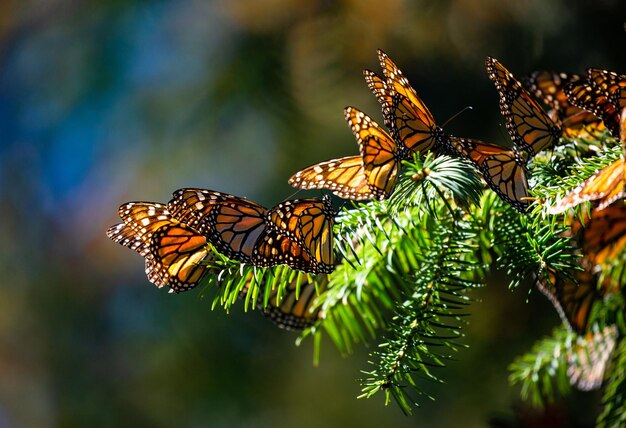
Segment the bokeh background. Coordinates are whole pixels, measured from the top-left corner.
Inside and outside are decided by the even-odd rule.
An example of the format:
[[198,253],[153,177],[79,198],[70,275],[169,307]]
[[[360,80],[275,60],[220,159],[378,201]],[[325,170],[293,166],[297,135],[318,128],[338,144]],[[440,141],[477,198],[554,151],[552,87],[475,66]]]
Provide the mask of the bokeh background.
[[[382,397],[358,401],[360,370],[367,369],[367,346],[358,347],[355,355],[343,359],[328,341],[323,343],[321,365],[313,368],[310,342],[295,348],[295,335],[277,329],[259,313],[211,311],[206,289],[173,296],[148,284],[140,256],[108,240],[103,231],[117,220],[117,206],[129,200],[167,201],[176,188],[194,186],[232,193],[272,206],[294,193],[285,180],[295,171],[317,161],[356,153],[355,141],[343,119],[342,108],[354,104],[381,122],[380,110],[361,77],[362,68],[378,69],[375,50],[382,47],[402,68],[441,124],[468,105],[475,107],[446,126],[450,133],[508,144],[494,88],[484,72],[484,57],[492,54],[519,76],[538,68],[581,72],[590,65],[626,72],[623,1],[386,0],[168,0],[156,1],[2,0],[0,10],[0,427],[236,427],[370,427],[520,426],[520,419],[538,424],[542,417],[520,403],[518,389],[507,386],[507,364],[560,322],[544,298],[525,289],[509,292],[504,278],[496,276],[490,286],[476,292],[462,351],[443,374],[447,385],[425,385],[437,401],[424,398],[413,416],[406,417],[393,405],[385,407]],[[598,409],[599,393],[572,395],[548,411],[554,426],[590,426]]]

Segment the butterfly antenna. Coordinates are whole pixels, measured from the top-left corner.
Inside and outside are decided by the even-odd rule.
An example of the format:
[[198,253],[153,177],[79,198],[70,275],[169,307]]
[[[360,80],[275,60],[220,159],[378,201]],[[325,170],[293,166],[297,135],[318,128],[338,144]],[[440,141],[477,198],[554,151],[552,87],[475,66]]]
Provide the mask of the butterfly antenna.
[[301,189],[296,189],[293,193],[288,196],[285,200],[291,200],[295,196],[303,190]]
[[345,207],[348,203],[346,200],[342,200],[339,204],[338,211],[339,211]]
[[441,128],[445,128],[447,124],[454,120],[455,119],[460,115],[466,111],[469,110],[473,110],[473,107],[471,106],[467,106],[461,110],[445,121],[445,122],[441,127]]

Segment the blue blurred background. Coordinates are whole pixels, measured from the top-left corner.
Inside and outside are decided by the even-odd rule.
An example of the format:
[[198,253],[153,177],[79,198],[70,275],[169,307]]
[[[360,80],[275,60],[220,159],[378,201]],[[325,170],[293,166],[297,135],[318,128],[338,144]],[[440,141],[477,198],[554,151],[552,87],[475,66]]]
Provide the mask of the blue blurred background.
[[[559,322],[555,313],[540,295],[507,291],[505,279],[496,276],[488,288],[477,291],[462,351],[444,374],[447,385],[425,385],[436,401],[425,399],[412,417],[404,417],[395,406],[385,407],[381,397],[358,401],[360,370],[367,369],[367,346],[348,359],[341,358],[329,342],[323,342],[321,367],[312,367],[311,342],[295,348],[295,335],[277,329],[259,313],[210,311],[210,300],[202,290],[172,296],[148,284],[140,257],[107,239],[103,231],[117,220],[117,206],[130,200],[167,201],[176,188],[197,186],[241,195],[270,206],[294,193],[285,180],[298,169],[321,160],[356,153],[356,145],[341,111],[347,105],[356,105],[381,122],[380,111],[362,78],[362,68],[378,69],[375,49],[382,48],[397,62],[441,123],[468,105],[474,106],[446,127],[450,133],[508,144],[494,89],[483,69],[486,55],[495,56],[519,76],[538,68],[581,72],[590,65],[626,72],[623,1],[618,0],[582,1],[420,0],[340,0],[178,0],[149,1],[3,0],[0,7],[0,427],[115,426],[158,427],[265,427],[392,426],[396,427],[511,426],[536,418],[519,402],[517,389],[508,386],[506,365]],[[587,426],[594,420],[599,394],[577,394],[550,410],[563,426]]]

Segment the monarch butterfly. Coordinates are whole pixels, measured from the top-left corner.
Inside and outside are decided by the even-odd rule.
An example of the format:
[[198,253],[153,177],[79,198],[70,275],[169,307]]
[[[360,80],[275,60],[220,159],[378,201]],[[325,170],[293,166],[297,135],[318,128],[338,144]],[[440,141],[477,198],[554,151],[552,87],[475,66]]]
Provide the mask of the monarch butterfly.
[[334,215],[330,198],[326,196],[321,199],[303,199],[295,201],[288,201],[280,204],[269,212],[270,221],[289,236],[297,240],[306,248],[313,258],[322,264],[332,266],[333,262],[332,231],[334,220]]
[[539,99],[543,101],[551,109],[547,112],[551,119],[561,126],[563,130],[563,134],[568,137],[588,137],[595,134],[604,128],[600,120],[593,114],[579,107],[574,106],[569,102],[564,88],[569,84],[581,80],[581,76],[573,73],[560,73],[548,71],[536,71],[529,75],[523,82],[528,89]]
[[500,99],[500,110],[506,121],[506,126],[515,148],[520,148],[531,157],[543,150],[550,148],[558,142],[562,134],[561,128],[548,115],[512,74],[494,58],[488,57],[486,61],[486,67],[489,78],[495,83]]
[[528,205],[528,187],[524,163],[514,151],[498,146],[479,141],[452,137],[450,141],[452,147],[463,157],[471,161],[481,172],[489,187],[495,191],[500,197],[522,213],[526,212]]
[[[619,254],[623,252],[626,245],[626,204],[622,200],[601,210],[593,210],[585,224],[581,234],[581,246],[584,254],[588,258],[595,264],[604,264],[612,260],[616,259]],[[572,229],[573,234],[578,234],[582,225],[576,222]]]
[[364,70],[365,79],[368,86],[382,106],[385,124],[390,130],[397,143],[402,145],[410,152],[422,152],[433,150],[446,153],[450,151],[448,139],[444,134],[442,128],[436,124],[434,118],[424,103],[398,67],[380,48],[377,55],[386,81],[370,70]]
[[567,360],[568,366],[567,373],[571,384],[580,390],[587,391],[600,387],[604,378],[604,374],[615,348],[618,334],[617,328],[614,324],[606,327],[600,331],[588,332],[583,336],[579,336],[576,341],[567,352]]
[[210,270],[205,264],[201,264],[209,255],[206,238],[190,227],[184,224],[165,225],[157,230],[150,241],[150,254],[153,259],[153,270],[155,274],[161,276],[166,284],[175,292],[185,291],[195,287],[202,277]]
[[294,174],[289,180],[289,184],[297,188],[306,189],[328,189],[341,198],[355,200],[384,199],[389,197],[395,184],[401,160],[407,157],[391,136],[367,115],[354,107],[347,107],[344,112],[347,120],[358,142],[361,155],[341,158],[327,161],[310,166]]
[[[315,299],[317,295],[327,288],[328,280],[327,275],[317,275],[313,280],[307,275],[297,275],[286,284],[283,294],[277,289],[272,289],[267,299],[267,305],[264,305],[264,296],[260,292],[257,298],[256,306],[279,327],[288,330],[302,330],[310,326],[324,315],[315,305]],[[244,298],[253,281],[252,275],[240,293],[240,297]],[[259,283],[259,287],[265,286]]]
[[334,221],[329,199],[306,199],[287,201],[269,210],[260,205],[242,198],[203,189],[180,189],[174,193],[174,197],[168,204],[174,212],[192,219],[197,228],[220,253],[244,263],[249,263],[264,267],[286,264],[293,268],[315,273],[330,272],[334,268],[332,227]]
[[165,206],[161,204],[142,202],[131,202],[121,206],[119,212],[124,222],[110,227],[106,232],[108,237],[114,241],[136,251],[145,258],[146,273],[150,282],[154,283],[159,288],[166,286],[175,292],[186,291],[196,286],[199,281],[209,269],[205,264],[201,264],[209,255],[206,238],[190,227],[173,219]]
[[587,269],[575,272],[575,283],[572,279],[558,275],[553,271],[548,271],[546,276],[537,282],[537,287],[552,303],[564,323],[577,333],[581,334],[586,331],[591,310],[594,303],[598,298],[598,292],[596,287],[597,277]]
[[622,92],[617,90],[614,96],[604,91],[603,87],[594,85],[593,81],[581,80],[573,83],[566,86],[565,91],[570,103],[586,110],[592,113],[597,117],[601,119],[605,126],[615,138],[620,138],[621,109],[616,104],[616,97]]
[[174,218],[194,228],[203,235],[208,236],[208,231],[207,226],[204,221],[212,208],[218,204],[230,200],[230,195],[197,188],[183,188],[174,192],[172,198],[167,205],[168,210]]
[[[619,74],[615,72],[597,68],[589,68],[587,71],[587,76],[589,81],[594,87],[598,88],[601,92],[610,97],[626,86],[626,75]],[[626,105],[618,105],[616,106],[624,108]]]

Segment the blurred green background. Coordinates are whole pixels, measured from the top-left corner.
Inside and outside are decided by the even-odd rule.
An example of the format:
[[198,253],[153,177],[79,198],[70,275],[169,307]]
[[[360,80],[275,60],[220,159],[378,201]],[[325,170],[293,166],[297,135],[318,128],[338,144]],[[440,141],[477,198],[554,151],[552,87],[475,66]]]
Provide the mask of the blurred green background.
[[[385,407],[381,397],[358,401],[360,370],[367,369],[367,347],[361,346],[351,358],[341,358],[329,342],[323,343],[321,367],[312,367],[311,342],[295,348],[295,335],[280,330],[258,313],[210,311],[210,299],[200,290],[173,296],[148,284],[140,257],[107,239],[103,231],[117,220],[117,206],[130,200],[167,201],[175,188],[195,186],[232,193],[271,206],[294,193],[285,181],[295,171],[317,161],[356,153],[355,141],[343,119],[342,108],[354,104],[382,123],[380,110],[361,77],[362,68],[378,69],[375,49],[382,48],[395,60],[441,123],[468,105],[474,106],[447,126],[448,133],[510,144],[499,113],[497,93],[483,70],[486,55],[495,56],[519,76],[538,68],[580,72],[590,65],[626,72],[623,1],[463,0],[436,1],[310,0],[178,0],[148,1],[2,0],[0,8],[0,427],[234,427],[372,427],[522,426],[517,419],[534,420],[519,400],[518,389],[507,386],[507,364],[560,321],[542,295],[508,291],[501,277],[477,293],[462,350],[443,374],[447,385],[425,385],[437,401],[424,400],[413,416],[405,418],[395,406]],[[588,426],[594,420],[600,394],[574,394],[549,412],[563,426]]]

